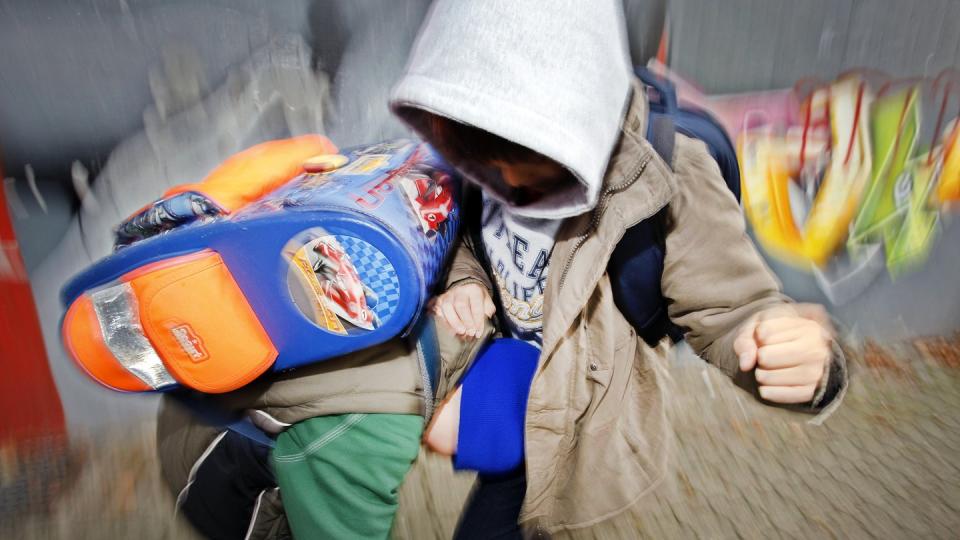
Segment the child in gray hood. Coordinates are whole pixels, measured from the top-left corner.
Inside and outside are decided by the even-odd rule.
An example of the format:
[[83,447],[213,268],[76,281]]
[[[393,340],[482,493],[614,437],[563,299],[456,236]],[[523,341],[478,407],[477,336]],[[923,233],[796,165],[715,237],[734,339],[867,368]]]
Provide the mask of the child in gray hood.
[[[436,314],[455,332],[472,339],[496,311],[502,333],[540,348],[523,419],[523,459],[512,475],[481,479],[460,526],[461,534],[518,533],[517,522],[547,531],[588,526],[623,511],[660,483],[666,470],[666,423],[661,369],[670,340],[652,346],[643,341],[617,308],[605,266],[626,229],[665,210],[665,257],[661,287],[670,317],[696,352],[762,400],[815,414],[819,422],[838,404],[846,388],[846,364],[822,310],[790,303],[749,240],[738,204],[702,143],[677,135],[673,163],[664,163],[645,138],[648,109],[644,88],[632,75],[620,2],[437,0],[420,32],[405,73],[392,93],[391,106],[401,119],[433,145],[479,189],[477,231],[467,235],[450,271],[450,288],[434,302]],[[466,404],[469,386],[457,390],[427,431],[427,444],[449,455],[457,452],[460,403]]]

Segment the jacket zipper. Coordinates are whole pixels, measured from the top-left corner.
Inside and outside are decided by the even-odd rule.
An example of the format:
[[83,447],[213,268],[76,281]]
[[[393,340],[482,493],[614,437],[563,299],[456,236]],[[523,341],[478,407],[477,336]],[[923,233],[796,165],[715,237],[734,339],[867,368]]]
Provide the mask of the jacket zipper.
[[591,220],[584,232],[579,235],[570,256],[568,257],[562,270],[558,288],[562,290],[570,267],[575,256],[578,251],[586,241],[592,231],[597,228],[608,203],[610,197],[614,193],[630,187],[642,176],[646,168],[652,159],[652,155],[647,155],[628,180],[620,184],[607,188],[601,195],[600,200],[592,215]]

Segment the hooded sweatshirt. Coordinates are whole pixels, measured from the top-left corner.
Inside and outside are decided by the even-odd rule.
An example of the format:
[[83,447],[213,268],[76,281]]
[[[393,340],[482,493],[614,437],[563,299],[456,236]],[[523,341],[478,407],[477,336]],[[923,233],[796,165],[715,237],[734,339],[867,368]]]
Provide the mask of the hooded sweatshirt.
[[430,141],[424,111],[484,130],[531,149],[566,167],[577,182],[520,207],[508,198],[509,189],[496,170],[469,163],[454,163],[468,180],[480,186],[483,192],[482,239],[511,335],[537,345],[541,343],[543,294],[555,236],[563,219],[590,211],[596,206],[602,180],[620,132],[620,126],[629,96],[632,75],[621,3],[617,0],[578,1],[560,0],[547,3],[530,0],[436,0],[421,30],[404,74],[392,92],[391,107],[420,136]]

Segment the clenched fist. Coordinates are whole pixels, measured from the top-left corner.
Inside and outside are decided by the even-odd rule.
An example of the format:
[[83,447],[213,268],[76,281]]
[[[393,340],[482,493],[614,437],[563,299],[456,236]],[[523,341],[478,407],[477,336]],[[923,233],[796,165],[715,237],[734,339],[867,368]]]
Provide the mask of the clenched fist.
[[760,396],[767,401],[786,404],[805,403],[811,401],[831,358],[834,333],[825,310],[820,306],[808,304],[776,306],[756,315],[743,326],[734,343],[734,349],[739,358],[739,368],[745,372],[754,370]]
[[455,286],[433,299],[432,308],[435,315],[446,322],[457,335],[465,337],[478,337],[482,334],[486,320],[495,314],[495,304],[486,288],[476,283],[470,282]]

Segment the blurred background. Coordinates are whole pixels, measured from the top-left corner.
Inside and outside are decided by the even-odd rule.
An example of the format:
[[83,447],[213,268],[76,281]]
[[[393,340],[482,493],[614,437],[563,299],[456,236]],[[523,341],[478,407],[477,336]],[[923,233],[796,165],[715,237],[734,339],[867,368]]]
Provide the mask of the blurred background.
[[[588,537],[956,537],[960,528],[960,371],[960,227],[956,222],[960,178],[957,117],[960,103],[960,1],[903,2],[895,0],[625,0],[633,63],[655,65],[674,79],[683,101],[713,111],[738,146],[744,175],[745,209],[753,233],[791,297],[825,304],[849,341],[856,380],[844,407],[822,427],[791,425],[736,392],[681,348],[674,366],[677,468],[667,487],[621,520],[577,534]],[[0,211],[0,366],[0,538],[180,538],[195,534],[173,516],[173,499],[160,484],[153,445],[155,398],[110,393],[80,374],[64,354],[59,338],[60,288],[68,278],[111,251],[113,225],[174,185],[198,180],[224,158],[259,141],[320,131],[341,147],[407,135],[386,109],[387,100],[429,1],[242,0],[0,0],[0,167],[4,181]],[[471,478],[452,475],[448,464],[425,456],[410,476],[394,534],[402,538],[448,538]],[[855,177],[861,189],[843,194],[844,210],[828,210],[818,196]],[[813,215],[835,234],[812,241]],[[854,139],[871,148],[870,156],[850,156]],[[780,209],[777,220],[762,209]]]

